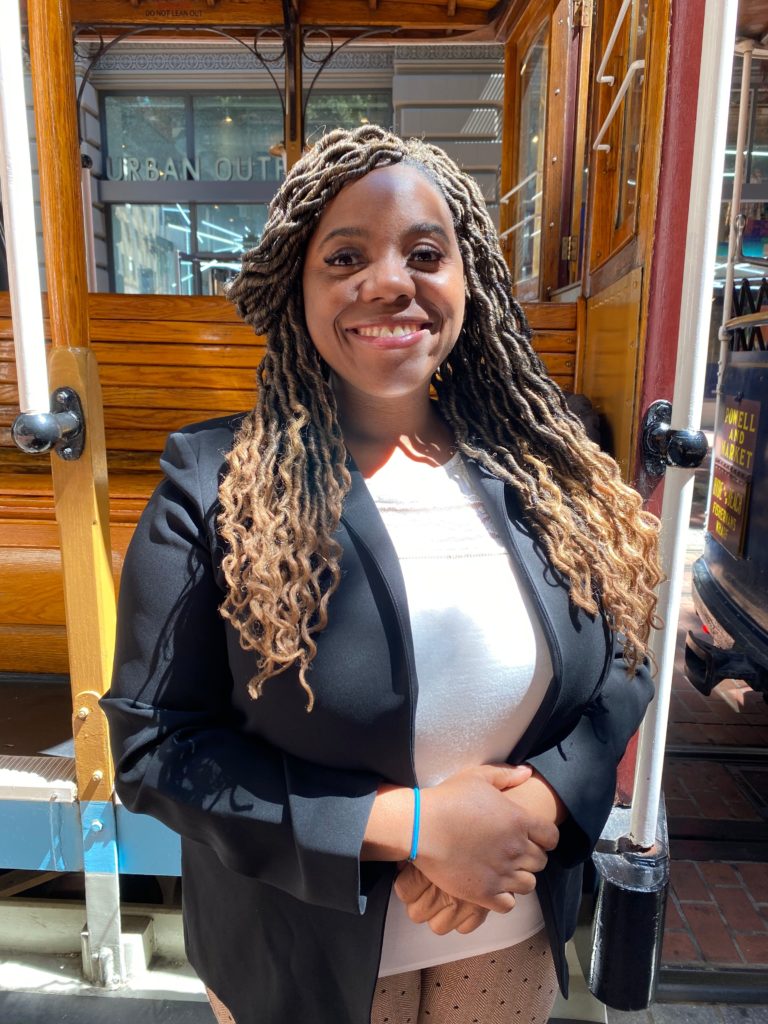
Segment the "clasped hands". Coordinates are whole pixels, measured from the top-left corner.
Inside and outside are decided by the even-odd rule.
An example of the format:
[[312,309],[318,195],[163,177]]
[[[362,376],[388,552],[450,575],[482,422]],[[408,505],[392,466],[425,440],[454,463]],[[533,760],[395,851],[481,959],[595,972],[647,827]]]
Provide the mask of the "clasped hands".
[[[454,930],[465,935],[481,925],[491,910],[506,913],[515,906],[515,895],[531,893],[537,884],[533,874],[545,868],[548,852],[556,847],[560,835],[557,826],[567,812],[552,788],[528,766],[482,765],[456,774],[433,789],[422,790],[422,839],[416,863],[402,862],[394,887],[413,922],[427,923],[435,934],[446,934]],[[445,826],[445,806],[451,807],[455,827]],[[502,796],[506,802],[503,814],[499,803],[488,790]],[[494,816],[493,821],[483,820],[483,811]]]

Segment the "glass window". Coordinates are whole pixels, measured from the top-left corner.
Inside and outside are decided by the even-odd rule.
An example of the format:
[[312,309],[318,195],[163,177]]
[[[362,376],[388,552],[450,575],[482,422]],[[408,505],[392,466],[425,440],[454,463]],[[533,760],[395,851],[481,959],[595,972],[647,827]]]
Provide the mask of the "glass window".
[[179,269],[177,253],[189,248],[191,241],[191,220],[189,206],[179,203],[158,205],[125,203],[111,205],[112,268],[115,292],[135,294],[193,294],[192,285],[179,287]]
[[[276,190],[283,175],[283,159],[278,154],[283,136],[282,108],[278,97],[270,92],[222,94],[192,93],[185,95],[105,94],[103,102],[108,179],[121,182],[116,201],[108,204],[112,287],[118,292],[156,294],[218,294],[239,267],[241,253],[256,244],[265,226],[267,204],[227,202],[230,183],[271,182],[273,187],[260,190],[259,199]],[[352,127],[371,121],[389,125],[392,120],[391,94],[387,89],[358,93],[316,91],[308,104],[307,138],[336,127]],[[187,189],[184,202],[174,201],[175,183],[200,182]],[[132,182],[158,182],[148,204],[145,185],[133,189]]]
[[[628,222],[633,224],[637,205],[637,186],[639,171],[641,143],[643,90],[645,78],[644,71],[640,70],[634,76],[625,97],[620,151],[619,190],[615,223],[616,229]],[[635,0],[628,18],[629,32],[629,54],[625,67],[629,67],[632,62],[645,59],[648,32],[649,0]]]
[[188,157],[186,104],[184,96],[150,95],[105,95],[104,108],[106,135],[106,177],[111,180],[140,181],[173,180],[185,179],[190,176],[185,162]]
[[218,294],[239,269],[241,253],[258,242],[266,220],[267,207],[263,204],[158,204],[111,204],[112,261],[115,291],[126,293],[161,294]]
[[238,95],[193,95],[192,100],[194,143],[194,159],[199,171],[200,180],[237,181],[279,181],[283,174],[282,159],[270,154],[270,149],[281,142],[283,135],[282,107],[276,94],[252,94]]
[[266,204],[196,204],[197,254],[193,260],[183,261],[182,272],[184,277],[191,272],[194,276],[196,293],[205,295],[222,294],[227,283],[239,271],[241,254],[258,243],[266,222],[267,208]]
[[307,106],[305,125],[305,137],[308,142],[327,132],[336,128],[352,129],[364,123],[372,123],[387,127],[392,126],[392,116],[391,95],[389,91],[375,91],[364,93],[326,92],[312,91]]
[[521,281],[537,277],[539,272],[541,241],[541,224],[543,197],[543,166],[545,150],[546,94],[548,62],[548,24],[545,24],[526,53],[520,71],[520,128],[517,157],[517,188],[512,205],[513,212],[513,238],[514,280]]

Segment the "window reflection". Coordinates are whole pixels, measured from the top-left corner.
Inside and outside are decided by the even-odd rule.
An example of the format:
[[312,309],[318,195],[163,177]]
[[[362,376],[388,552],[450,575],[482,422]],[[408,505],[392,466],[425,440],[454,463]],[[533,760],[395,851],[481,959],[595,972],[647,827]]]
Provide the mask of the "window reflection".
[[520,70],[520,131],[517,155],[517,189],[512,202],[512,226],[514,279],[519,282],[539,276],[543,187],[543,166],[545,149],[546,91],[548,60],[548,25],[545,23],[526,54]]
[[[266,220],[267,202],[231,202],[230,184],[238,184],[238,199],[247,194],[245,183],[254,182],[261,200],[276,191],[284,172],[280,149],[284,132],[281,100],[272,93],[192,93],[187,95],[108,93],[103,96],[105,134],[106,178],[121,183],[118,199],[138,198],[139,202],[116,201],[106,204],[109,223],[112,289],[126,293],[195,295],[219,294],[238,269],[242,253],[259,241]],[[336,127],[352,128],[368,122],[392,125],[391,93],[388,89],[363,92],[316,91],[308,103],[306,133],[308,140]],[[173,196],[181,182],[196,184],[184,194],[184,201],[176,202]],[[154,184],[148,197],[146,181]]]
[[[640,164],[643,90],[645,79],[644,69],[634,75],[624,100],[624,111],[621,142],[619,156],[619,189],[615,222],[616,229],[627,223],[633,224],[637,206],[637,187]],[[627,57],[623,67],[625,71],[635,60],[645,60],[648,30],[649,0],[635,0],[627,17],[628,39]]]
[[242,253],[259,241],[266,219],[266,206],[262,204],[112,204],[112,259],[115,291],[136,294],[166,294],[195,295],[222,294],[226,284],[238,270]]

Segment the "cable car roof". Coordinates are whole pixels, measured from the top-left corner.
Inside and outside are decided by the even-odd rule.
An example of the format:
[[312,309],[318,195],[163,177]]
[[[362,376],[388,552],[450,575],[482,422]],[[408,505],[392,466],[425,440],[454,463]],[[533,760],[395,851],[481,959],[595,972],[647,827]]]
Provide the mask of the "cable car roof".
[[203,0],[188,0],[184,4],[163,2],[159,0],[70,0],[72,22],[80,26],[108,27],[145,26],[211,27],[222,26],[250,29],[284,26],[290,21],[308,28],[314,26],[332,31],[337,26],[345,28],[339,34],[349,34],[349,27],[371,30],[380,24],[385,29],[398,28],[397,38],[485,40],[497,39],[501,24],[523,6],[519,0]]

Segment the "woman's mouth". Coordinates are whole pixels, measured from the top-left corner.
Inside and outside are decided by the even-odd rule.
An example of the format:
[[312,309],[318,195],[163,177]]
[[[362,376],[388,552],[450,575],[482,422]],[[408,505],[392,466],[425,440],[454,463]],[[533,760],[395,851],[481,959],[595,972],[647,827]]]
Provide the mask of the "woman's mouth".
[[431,330],[431,324],[420,321],[408,322],[404,321],[396,324],[386,324],[364,325],[346,329],[346,333],[373,347],[380,348],[404,348],[417,343],[425,334]]

